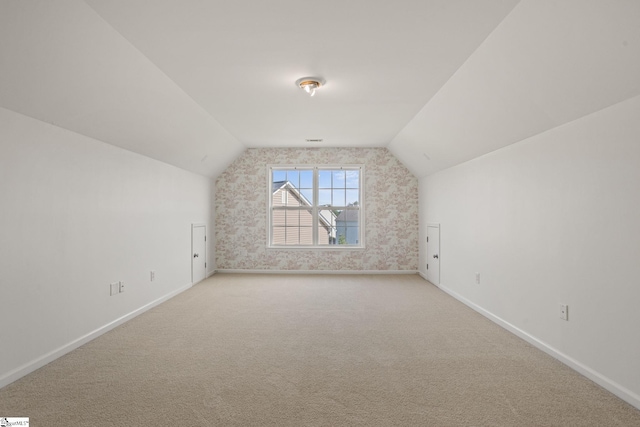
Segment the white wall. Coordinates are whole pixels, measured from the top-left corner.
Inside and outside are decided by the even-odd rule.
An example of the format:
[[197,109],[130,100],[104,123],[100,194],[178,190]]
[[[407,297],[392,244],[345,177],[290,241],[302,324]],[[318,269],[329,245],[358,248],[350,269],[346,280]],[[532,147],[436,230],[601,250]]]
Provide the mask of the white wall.
[[[4,109],[0,109],[0,298],[1,305],[0,340],[4,349],[0,358],[0,387],[111,327],[125,316],[187,288],[191,283],[191,222],[207,223],[209,236],[214,236],[211,222],[213,182],[209,179]],[[109,282],[125,281],[125,293],[109,297]],[[213,259],[214,247],[210,237],[209,260]],[[150,270],[156,270],[156,281],[150,282]],[[208,271],[216,268],[210,260]]]
[[[422,231],[428,223],[441,223],[441,287],[515,331],[640,408],[640,184],[640,97],[636,97],[519,143],[422,179],[420,185]],[[569,322],[559,319],[559,303],[569,304]],[[422,244],[420,264],[424,275],[425,252]],[[481,284],[475,284],[475,272],[481,273]]]

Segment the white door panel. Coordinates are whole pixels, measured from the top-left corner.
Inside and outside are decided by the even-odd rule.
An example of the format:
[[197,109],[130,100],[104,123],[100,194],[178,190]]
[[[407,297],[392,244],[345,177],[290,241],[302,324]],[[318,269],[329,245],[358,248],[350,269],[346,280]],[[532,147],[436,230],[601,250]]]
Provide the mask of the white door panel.
[[192,227],[192,251],[191,255],[192,263],[192,283],[195,284],[206,278],[206,227],[203,225],[198,225],[194,224]]
[[440,284],[440,225],[428,225],[427,230],[427,280],[436,285]]

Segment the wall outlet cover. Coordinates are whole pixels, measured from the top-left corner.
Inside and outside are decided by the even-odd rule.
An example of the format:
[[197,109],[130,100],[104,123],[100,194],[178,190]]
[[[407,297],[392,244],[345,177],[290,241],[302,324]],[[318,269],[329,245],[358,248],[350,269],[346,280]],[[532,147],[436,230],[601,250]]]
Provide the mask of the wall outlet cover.
[[568,321],[568,305],[564,304],[560,304],[560,318]]

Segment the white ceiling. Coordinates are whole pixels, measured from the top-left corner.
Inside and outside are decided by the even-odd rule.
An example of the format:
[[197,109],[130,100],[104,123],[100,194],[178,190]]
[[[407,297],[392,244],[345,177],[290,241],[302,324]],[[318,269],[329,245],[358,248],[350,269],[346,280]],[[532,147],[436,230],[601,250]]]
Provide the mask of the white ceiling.
[[[239,1],[165,0],[3,0],[0,4],[0,106],[203,175],[216,176],[247,147],[330,146],[386,146],[418,176],[424,176],[534,135],[640,94],[640,2],[636,0],[404,0],[389,1],[365,0],[311,2],[305,0]],[[295,79],[308,75],[325,77],[327,84],[312,98],[294,86]],[[323,143],[307,144],[306,138],[323,138]]]

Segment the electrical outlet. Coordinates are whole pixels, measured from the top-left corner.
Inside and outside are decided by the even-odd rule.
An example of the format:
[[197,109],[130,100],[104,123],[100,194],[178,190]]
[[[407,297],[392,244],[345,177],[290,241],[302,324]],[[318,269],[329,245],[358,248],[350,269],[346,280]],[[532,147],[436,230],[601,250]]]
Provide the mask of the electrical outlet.
[[476,284],[480,284],[480,273],[476,272],[475,274],[475,278]]
[[155,271],[150,271],[150,281],[152,281],[152,283],[155,279]]
[[117,284],[119,284],[119,293],[123,293],[125,288],[125,283],[121,281]]
[[120,292],[119,289],[119,283],[117,282],[110,284],[110,296],[112,296],[117,294]]
[[564,304],[560,304],[560,318],[566,321],[568,321],[568,305]]

